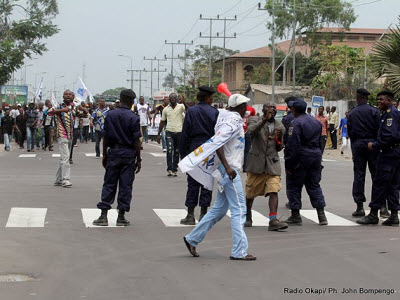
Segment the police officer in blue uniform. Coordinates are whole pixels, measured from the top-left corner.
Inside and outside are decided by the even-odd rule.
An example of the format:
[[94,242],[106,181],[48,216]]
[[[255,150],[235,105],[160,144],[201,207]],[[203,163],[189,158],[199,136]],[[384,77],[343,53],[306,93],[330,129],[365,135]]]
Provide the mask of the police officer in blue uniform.
[[368,104],[369,91],[362,89],[357,89],[357,106],[350,111],[348,115],[348,135],[350,136],[353,159],[354,179],[352,192],[354,201],[357,206],[356,210],[351,214],[355,217],[362,217],[366,215],[363,207],[363,203],[366,202],[365,191],[365,180],[367,164],[368,165],[372,180],[375,174],[376,166],[377,150],[369,151],[368,148],[368,143],[375,140],[378,133],[380,122],[380,113],[378,109]]
[[302,220],[299,212],[302,206],[301,198],[303,185],[305,186],[311,202],[312,206],[316,209],[320,225],[327,225],[328,223],[324,211],[325,201],[320,184],[322,168],[321,162],[322,160],[322,152],[320,140],[322,126],[320,122],[306,113],[307,103],[301,99],[296,99],[292,105],[292,112],[295,118],[290,124],[288,130],[288,137],[285,149],[285,164],[287,183],[287,194],[291,211],[291,215],[286,222],[290,225],[302,225]]
[[290,96],[284,99],[287,104],[288,110],[287,112],[282,119],[282,122],[284,126],[285,130],[285,132],[283,138],[283,142],[285,145],[287,140],[288,134],[288,129],[291,122],[294,118],[294,116],[292,112],[291,111],[292,104],[296,97],[292,96]]
[[375,224],[379,224],[378,211],[387,199],[389,209],[391,213],[388,219],[381,224],[384,226],[399,226],[398,210],[400,209],[399,196],[400,172],[400,112],[393,106],[394,94],[389,91],[383,91],[377,94],[378,107],[382,113],[380,125],[377,138],[372,142],[367,143],[369,151],[377,150],[378,154],[375,174],[373,178],[371,201],[369,205],[371,209],[370,214],[358,220],[357,223],[362,225]]
[[[214,128],[219,114],[218,110],[211,106],[213,99],[214,89],[206,86],[201,86],[197,95],[198,104],[189,108],[186,113],[181,135],[180,144],[180,157],[182,159],[204,143],[214,135]],[[188,213],[186,217],[180,221],[181,224],[188,225],[195,225],[195,221],[194,212],[195,208],[199,203],[201,210],[199,220],[207,213],[207,210],[211,203],[212,197],[212,191],[207,190],[199,183],[189,175],[187,175],[187,192],[185,205],[188,207]]]
[[125,212],[129,212],[132,195],[132,187],[135,176],[140,171],[141,167],[140,140],[141,135],[140,128],[140,119],[131,110],[136,94],[130,89],[122,90],[120,94],[121,107],[110,111],[105,119],[103,134],[103,166],[106,170],[104,180],[101,197],[101,201],[96,205],[101,211],[101,216],[92,223],[98,226],[108,226],[107,213],[111,206],[114,202],[118,185],[119,190],[118,195],[118,216],[116,226],[127,226],[131,223],[125,219]]

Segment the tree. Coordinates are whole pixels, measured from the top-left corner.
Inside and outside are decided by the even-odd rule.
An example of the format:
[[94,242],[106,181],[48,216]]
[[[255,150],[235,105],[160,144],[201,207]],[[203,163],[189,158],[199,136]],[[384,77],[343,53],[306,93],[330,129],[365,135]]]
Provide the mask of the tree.
[[[378,78],[382,76],[386,77],[385,86],[390,89],[397,94],[400,94],[400,26],[396,25],[395,29],[390,29],[390,34],[384,37],[381,41],[377,43],[373,51],[371,58],[371,62],[372,68]],[[399,19],[400,22],[400,16]]]
[[[325,26],[334,26],[347,29],[348,30],[350,26],[356,19],[351,3],[347,1],[340,0],[268,0],[265,7],[271,17],[273,12],[272,7],[273,1],[275,1],[275,33],[278,38],[289,38],[292,34],[294,21],[295,21],[295,32],[298,37],[303,31],[307,32],[304,42],[311,45],[316,45],[322,39],[326,39],[328,35],[315,34],[317,31]],[[267,29],[272,30],[272,18],[267,23]],[[296,1],[296,8],[294,9],[294,1]],[[297,18],[294,19],[294,10]]]
[[102,95],[111,96],[119,97],[122,90],[128,89],[125,87],[116,87],[118,88],[110,89],[109,89],[103,92]]
[[[41,55],[47,50],[46,45],[43,40],[52,36],[58,32],[58,27],[52,23],[58,12],[57,0],[2,0],[0,3],[0,85],[4,84],[10,79],[13,72],[22,67],[25,58],[31,58],[32,55]],[[21,18],[21,11],[23,16]]]
[[263,63],[256,67],[250,72],[246,72],[245,75],[245,79],[248,84],[270,84],[271,77],[272,73],[272,70],[270,65],[266,63]]

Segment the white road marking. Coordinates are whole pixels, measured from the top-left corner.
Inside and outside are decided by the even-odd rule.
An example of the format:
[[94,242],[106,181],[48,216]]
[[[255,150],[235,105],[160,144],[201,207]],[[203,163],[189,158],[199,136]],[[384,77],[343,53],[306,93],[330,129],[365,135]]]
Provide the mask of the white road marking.
[[328,159],[323,158],[323,162],[336,162],[336,160]]
[[47,211],[47,208],[21,208],[13,207],[10,212],[6,227],[44,227],[45,219]]
[[[328,222],[328,226],[358,226],[360,225],[356,223],[348,220],[337,215],[331,213],[325,210],[325,214],[327,218]],[[317,214],[316,210],[300,210],[300,215],[316,223],[319,223]]]
[[[185,218],[188,212],[184,209],[153,209],[153,210],[161,220],[162,220],[166,227],[190,227],[195,225],[184,225],[180,224],[180,220]],[[196,222],[197,224],[197,219]]]
[[36,154],[20,154],[19,157],[22,158],[35,158],[36,156]]
[[155,157],[165,157],[166,155],[166,153],[148,153],[154,156]]
[[[270,226],[269,225],[269,218],[254,210],[252,210],[252,222],[253,220],[252,226],[255,227],[261,226],[266,227]],[[229,209],[226,216],[231,217],[231,214]]]
[[52,154],[52,157],[55,158],[60,158],[60,154]]
[[147,145],[159,148],[162,148],[162,146],[157,144],[147,143],[148,144],[144,144],[144,146],[148,146]]
[[84,222],[86,227],[89,228],[105,228],[109,227],[113,228],[118,227],[125,227],[123,226],[116,226],[116,220],[118,216],[118,212],[116,209],[112,209],[108,211],[108,226],[97,226],[93,225],[93,221],[97,219],[100,215],[101,214],[101,210],[96,208],[94,209],[87,209],[81,208],[82,213],[83,221]]
[[[86,157],[96,157],[96,153],[85,153]],[[102,157],[102,153],[100,156]]]

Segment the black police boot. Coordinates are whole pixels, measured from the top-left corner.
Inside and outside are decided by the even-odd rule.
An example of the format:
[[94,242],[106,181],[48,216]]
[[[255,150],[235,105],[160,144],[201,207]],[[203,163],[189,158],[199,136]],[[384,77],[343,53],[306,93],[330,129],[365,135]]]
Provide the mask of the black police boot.
[[380,210],[380,217],[383,218],[389,218],[390,215],[388,209],[387,210],[386,200],[385,203]]
[[125,219],[125,211],[121,210],[119,210],[118,213],[118,215],[116,223],[117,226],[129,226],[130,224],[130,222],[129,221]]
[[391,210],[391,214],[388,219],[383,222],[382,225],[383,226],[390,226],[399,227],[399,223],[398,212],[397,210]]
[[199,222],[200,222],[202,218],[206,215],[207,211],[208,208],[206,207],[201,207],[201,210],[199,218]]
[[195,225],[194,209],[196,208],[192,207],[188,207],[188,213],[186,217],[180,221],[180,224],[185,225]]
[[324,210],[324,208],[318,208],[316,209],[317,211],[318,218],[319,222],[319,225],[328,225],[328,223]]
[[356,221],[358,224],[363,225],[375,225],[379,223],[378,213],[378,209],[371,209],[370,214]]
[[363,202],[357,202],[357,207],[356,212],[355,210],[352,214],[353,217],[363,217],[365,216],[365,212],[363,206]]
[[252,211],[251,209],[247,209],[246,216],[246,221],[244,225],[244,227],[252,227]]
[[302,224],[302,220],[300,215],[299,210],[291,210],[291,215],[285,222],[290,226],[301,226]]
[[97,220],[93,221],[93,225],[98,226],[108,226],[108,221],[107,216],[108,210],[103,209],[100,216]]

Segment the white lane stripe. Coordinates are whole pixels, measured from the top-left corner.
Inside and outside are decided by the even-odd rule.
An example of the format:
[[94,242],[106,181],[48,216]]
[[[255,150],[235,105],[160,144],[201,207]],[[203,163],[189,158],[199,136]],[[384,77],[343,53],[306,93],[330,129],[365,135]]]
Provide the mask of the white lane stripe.
[[47,208],[19,208],[13,207],[10,212],[6,227],[44,227],[45,219],[47,211]]
[[36,154],[21,154],[20,153],[19,158],[35,158],[36,156]]
[[[356,223],[348,220],[337,215],[331,213],[325,210],[325,214],[327,218],[328,222],[328,226],[360,226]],[[316,223],[319,223],[317,214],[316,210],[300,210],[300,215]]]
[[[153,210],[162,221],[166,227],[190,227],[195,225],[184,225],[180,224],[180,220],[185,218],[188,212],[184,209],[153,209]],[[197,224],[197,219],[196,222]]]
[[55,158],[60,158],[60,154],[52,154],[52,157]]
[[[85,153],[86,157],[96,157],[96,153]],[[100,156],[102,157],[102,153]]]
[[[254,210],[252,210],[252,222],[253,220],[252,226],[255,227],[261,226],[268,227],[269,225],[269,218]],[[231,217],[231,214],[229,209],[226,216]]]
[[100,214],[101,214],[101,210],[96,208],[94,209],[87,209],[81,208],[82,213],[82,217],[86,227],[89,228],[105,228],[112,227],[110,228],[121,227],[125,227],[123,226],[116,226],[116,220],[118,216],[118,213],[116,209],[112,209],[108,211],[108,226],[97,226],[93,225],[93,221],[99,218]]
[[167,155],[164,153],[148,153],[155,157],[164,157]]

